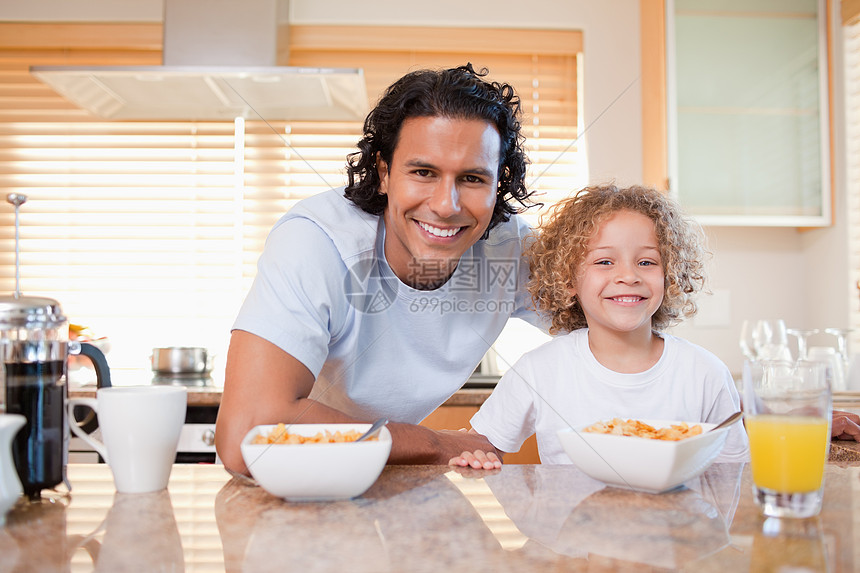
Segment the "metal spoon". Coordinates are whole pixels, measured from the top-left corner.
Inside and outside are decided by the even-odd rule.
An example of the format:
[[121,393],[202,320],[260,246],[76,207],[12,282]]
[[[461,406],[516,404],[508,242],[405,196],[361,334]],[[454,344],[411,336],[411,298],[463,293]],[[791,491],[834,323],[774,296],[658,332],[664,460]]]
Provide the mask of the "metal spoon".
[[371,438],[376,436],[379,432],[388,422],[387,418],[382,417],[382,418],[377,419],[365,433],[355,440],[357,442],[363,441]]
[[711,429],[710,431],[714,431],[721,428],[729,426],[741,419],[743,415],[741,410],[732,414],[723,421]]

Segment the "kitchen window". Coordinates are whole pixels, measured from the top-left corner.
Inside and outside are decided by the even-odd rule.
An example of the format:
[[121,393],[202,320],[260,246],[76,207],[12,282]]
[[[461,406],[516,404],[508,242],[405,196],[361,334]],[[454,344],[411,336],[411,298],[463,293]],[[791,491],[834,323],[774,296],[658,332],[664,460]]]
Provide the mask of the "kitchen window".
[[667,70],[669,78],[670,167],[673,192],[689,213],[706,226],[784,226],[807,227],[831,225],[830,116],[828,101],[827,18],[826,0],[801,0],[775,3],[768,0],[748,0],[742,3],[727,3],[721,0],[672,0],[667,4],[669,39]]
[[[851,22],[843,27],[846,124],[845,129],[846,150],[845,155],[847,159],[846,172],[849,217],[850,265],[852,270],[851,279],[858,289],[854,291],[854,296],[860,296],[860,13],[856,13]],[[851,306],[850,326],[854,329],[851,339],[852,352],[860,351],[860,305],[855,297],[855,301]],[[858,11],[856,4],[853,8]]]
[[[361,134],[361,122],[269,122],[251,119],[228,122],[114,122],[99,120],[67,103],[28,73],[29,65],[160,65],[160,25],[156,24],[0,24],[0,71],[5,79],[0,85],[0,184],[4,193],[23,193],[30,198],[21,208],[21,290],[26,294],[57,298],[72,321],[112,340],[108,361],[119,377],[124,370],[147,373],[150,349],[170,345],[204,346],[217,353],[216,374],[222,373],[231,324],[256,271],[255,264],[271,225],[299,199],[345,183],[344,163]],[[410,69],[459,65],[467,61],[491,69],[491,77],[514,83],[523,101],[531,161],[530,184],[547,205],[586,183],[584,152],[577,144],[581,37],[577,32],[523,30],[400,28],[393,34],[375,28],[303,26],[291,30],[290,65],[318,67],[363,67],[371,103],[386,85]],[[0,292],[14,291],[13,210],[7,205],[0,210]]]

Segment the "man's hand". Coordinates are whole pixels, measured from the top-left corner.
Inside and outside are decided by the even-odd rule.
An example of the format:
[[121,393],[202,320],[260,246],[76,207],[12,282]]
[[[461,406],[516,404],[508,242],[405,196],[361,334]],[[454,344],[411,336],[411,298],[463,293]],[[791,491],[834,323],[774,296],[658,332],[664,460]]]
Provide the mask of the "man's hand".
[[851,440],[860,441],[860,416],[849,412],[834,410],[832,420],[831,435],[833,439],[844,440]]
[[487,452],[495,452],[500,455],[484,436],[464,431],[448,430],[436,430],[418,425],[391,422],[387,426],[392,435],[392,452],[388,460],[388,464],[425,464],[430,465],[447,464],[451,458],[465,451],[472,451],[481,450]]

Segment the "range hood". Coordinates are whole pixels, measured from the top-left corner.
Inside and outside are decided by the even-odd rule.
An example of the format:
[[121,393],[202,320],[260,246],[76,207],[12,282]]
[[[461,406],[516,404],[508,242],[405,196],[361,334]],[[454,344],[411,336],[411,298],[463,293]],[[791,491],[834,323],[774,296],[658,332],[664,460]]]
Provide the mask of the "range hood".
[[230,120],[237,118],[275,120],[363,120],[367,110],[367,100],[362,70],[280,67],[216,67],[184,66],[121,67],[49,67],[31,66],[31,73],[74,104],[102,118],[114,120],[181,120],[185,121]]
[[286,0],[164,0],[163,66],[96,67],[86,66],[36,66],[29,68],[32,75],[78,106],[102,118],[114,120],[141,120],[224,121],[238,117],[267,120],[362,121],[368,106],[363,70],[348,68],[307,68],[276,65],[279,59],[285,60],[289,6]]

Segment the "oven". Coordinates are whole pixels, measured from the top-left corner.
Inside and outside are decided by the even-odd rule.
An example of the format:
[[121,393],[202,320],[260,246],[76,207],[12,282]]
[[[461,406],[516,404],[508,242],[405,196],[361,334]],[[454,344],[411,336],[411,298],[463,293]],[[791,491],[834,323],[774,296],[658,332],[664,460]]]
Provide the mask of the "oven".
[[[220,463],[216,455],[215,444],[215,424],[218,406],[201,406],[189,405],[186,412],[186,419],[182,429],[177,449],[176,463]],[[69,447],[69,463],[105,463],[100,455],[88,444],[72,434]],[[85,420],[91,410],[87,408],[76,408],[76,420]],[[88,432],[95,432],[97,437],[101,439],[98,434],[97,422],[89,422],[86,428]]]
[[218,406],[189,406],[186,412],[186,420],[183,426],[177,450],[176,463],[220,463],[217,458],[215,447],[215,424],[218,410]]
[[[113,385],[180,385],[187,388],[188,394],[185,422],[182,429],[177,449],[176,463],[220,463],[216,455],[215,446],[215,425],[224,382],[215,382],[209,373],[193,375],[154,375],[152,371],[112,369]],[[100,455],[88,444],[72,434],[69,445],[69,463],[104,463]],[[95,433],[95,437],[100,439],[97,418],[92,410],[85,406],[75,406],[74,417],[87,433]],[[69,397],[96,397],[96,389],[94,383],[88,379],[83,385],[72,382],[69,386]]]

